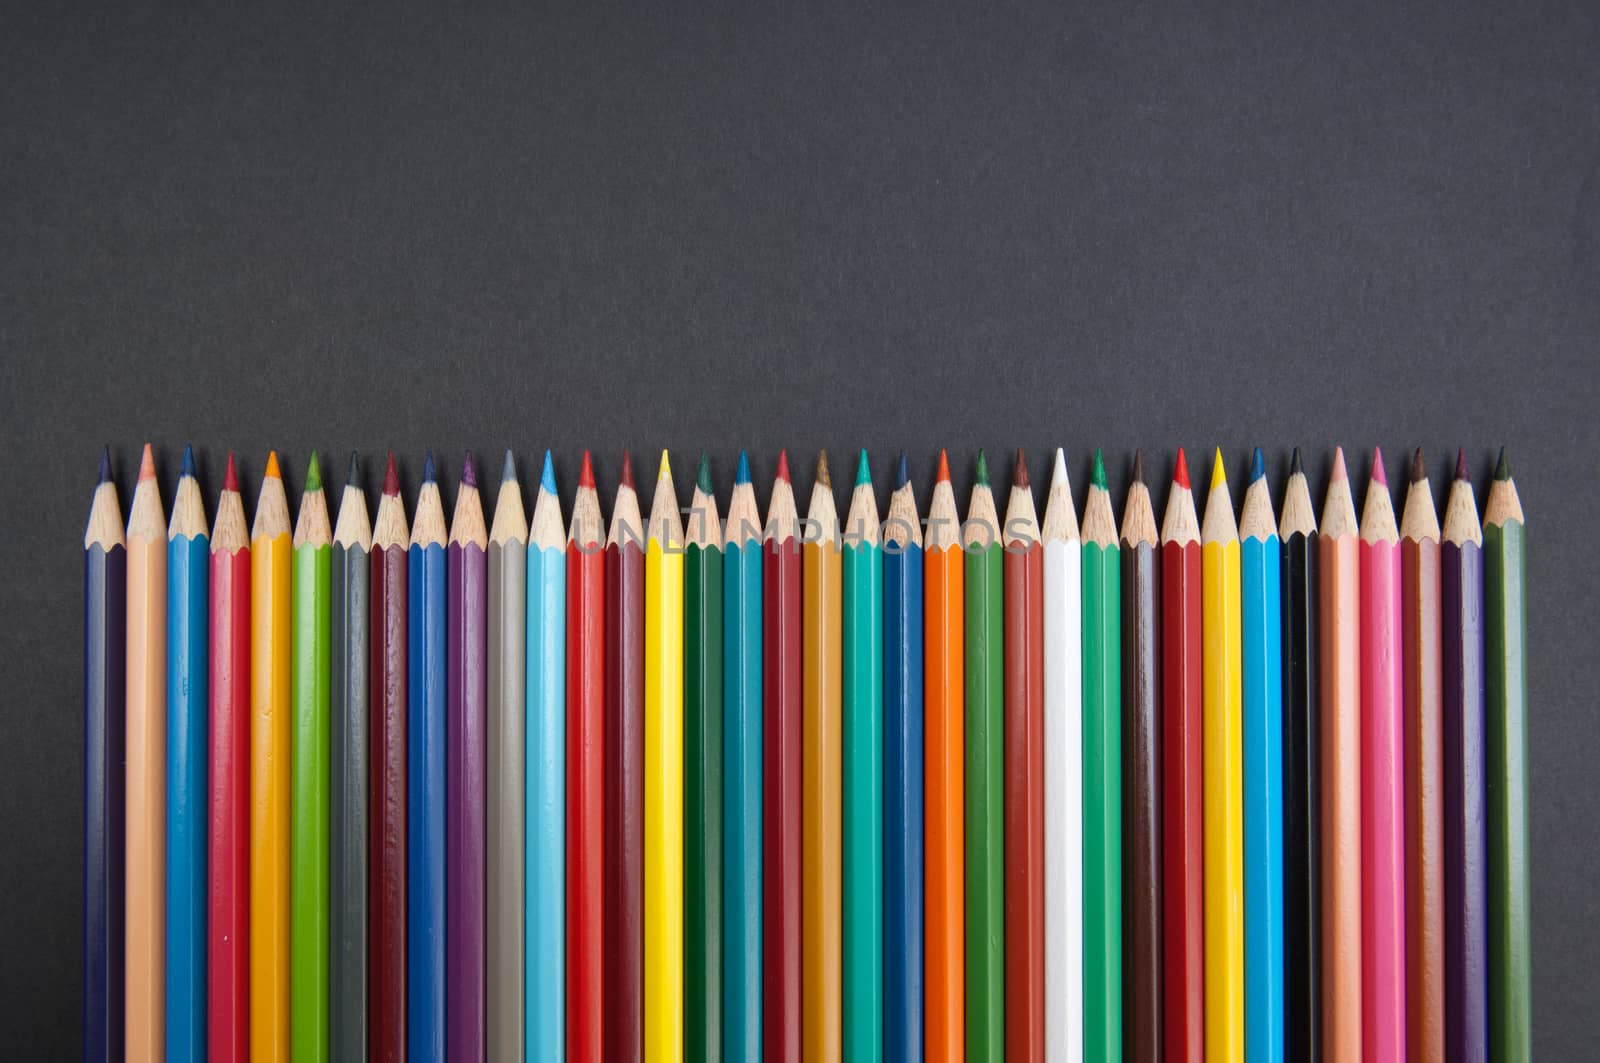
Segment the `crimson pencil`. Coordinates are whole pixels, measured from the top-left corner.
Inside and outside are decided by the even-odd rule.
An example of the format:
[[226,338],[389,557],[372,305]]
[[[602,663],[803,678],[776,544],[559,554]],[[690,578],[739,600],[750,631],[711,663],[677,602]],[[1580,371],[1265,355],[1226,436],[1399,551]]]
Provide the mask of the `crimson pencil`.
[[1185,453],[1180,447],[1166,505],[1161,537],[1162,634],[1162,818],[1163,1036],[1166,1059],[1198,1062],[1204,1060],[1204,991],[1202,721],[1203,677],[1202,640],[1202,565],[1200,536]]
[[1004,712],[1005,946],[1006,1054],[1015,1059],[1035,1059],[1043,1056],[1045,1020],[1044,969],[1044,865],[1043,556],[1036,513],[1023,452],[1018,449],[1004,525],[1003,591]]
[[583,455],[579,484],[573,507],[567,551],[567,648],[566,989],[567,1059],[576,1063],[596,1063],[605,1057],[604,912],[605,854],[605,637],[606,581],[603,524],[588,451]]
[[406,1004],[407,830],[408,576],[409,530],[392,451],[388,459],[381,498],[374,524],[371,555],[371,614],[370,711],[371,743],[369,821],[369,1049],[372,1061],[402,1063],[406,1057]]
[[644,538],[629,454],[625,452],[605,553],[606,588],[605,629],[605,851],[606,855],[605,962],[606,1058],[614,1060],[639,1059],[643,1050],[643,866]]
[[785,451],[780,453],[765,526],[763,552],[763,784],[763,988],[762,1041],[764,1058],[775,1063],[799,1063],[801,1056],[801,829],[802,713],[801,566],[799,521]]

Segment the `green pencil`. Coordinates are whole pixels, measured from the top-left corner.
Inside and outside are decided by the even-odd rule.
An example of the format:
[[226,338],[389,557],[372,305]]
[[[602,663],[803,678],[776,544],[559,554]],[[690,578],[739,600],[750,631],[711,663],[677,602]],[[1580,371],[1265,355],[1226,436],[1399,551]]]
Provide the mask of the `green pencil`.
[[1525,521],[1503,447],[1485,505],[1483,532],[1485,594],[1487,769],[1489,1030],[1491,1059],[1516,1063],[1531,1059],[1531,1016],[1529,922],[1527,711],[1525,584]]
[[702,454],[686,526],[684,678],[685,741],[684,840],[684,1058],[713,1062],[722,1059],[723,935],[722,859],[723,855],[723,555],[720,524],[706,457]]
[[1083,682],[1084,1059],[1120,1059],[1122,1052],[1120,740],[1120,556],[1116,526],[1101,452],[1097,449],[1082,528]]
[[977,1063],[1004,1059],[1004,792],[1003,747],[1004,678],[1003,657],[1003,546],[984,453],[980,449],[974,486],[963,531],[965,604],[966,879],[966,1058]]
[[331,589],[331,531],[316,452],[312,452],[293,538],[292,615],[292,711],[293,715],[291,833],[290,1047],[295,1063],[312,1063],[329,1059],[329,888]]

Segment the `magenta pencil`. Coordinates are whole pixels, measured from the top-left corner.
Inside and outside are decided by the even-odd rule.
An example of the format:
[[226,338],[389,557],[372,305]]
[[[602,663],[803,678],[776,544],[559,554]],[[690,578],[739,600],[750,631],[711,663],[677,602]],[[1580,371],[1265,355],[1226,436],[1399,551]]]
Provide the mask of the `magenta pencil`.
[[487,675],[487,536],[474,462],[469,451],[464,462],[447,549],[447,612],[446,955],[446,1047],[449,1061],[483,1061],[486,1048],[485,971],[486,779]]
[[1403,633],[1401,558],[1397,528],[1380,451],[1375,448],[1371,476],[1360,525],[1360,635],[1361,749],[1362,1043],[1365,1063],[1385,1063],[1404,1060],[1406,1031],[1404,822]]

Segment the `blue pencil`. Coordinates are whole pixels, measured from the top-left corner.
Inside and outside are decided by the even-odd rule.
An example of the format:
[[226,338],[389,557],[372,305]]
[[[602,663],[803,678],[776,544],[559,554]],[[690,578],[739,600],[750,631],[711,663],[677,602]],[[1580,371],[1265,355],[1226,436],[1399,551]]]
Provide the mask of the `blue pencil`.
[[723,897],[724,1001],[723,1054],[730,1063],[762,1059],[762,797],[763,791],[762,528],[746,454],[741,451],[727,517],[723,577],[723,743]]
[[207,959],[208,738],[209,592],[210,549],[203,504],[195,472],[192,448],[186,447],[169,529],[167,577],[167,838],[166,1059],[174,1062],[206,1059]]
[[1240,523],[1241,555],[1242,713],[1243,744],[1245,913],[1245,1046],[1248,1059],[1270,1063],[1284,1059],[1285,1037],[1282,757],[1281,601],[1281,561],[1280,542],[1260,448],[1255,450]]
[[564,936],[565,910],[565,718],[566,540],[551,456],[547,450],[530,528],[527,554],[526,689],[526,850],[525,891],[526,979],[525,1040],[527,1061],[563,1059],[565,1053]]
[[408,664],[407,913],[406,1032],[408,1057],[414,1060],[443,1060],[444,1056],[445,984],[445,797],[446,689],[446,525],[431,451],[425,458],[422,486],[417,501],[408,565]]
[[923,662],[924,572],[920,523],[905,454],[900,456],[883,536],[884,708],[884,1058],[891,1062],[923,1059],[923,866],[924,666]]

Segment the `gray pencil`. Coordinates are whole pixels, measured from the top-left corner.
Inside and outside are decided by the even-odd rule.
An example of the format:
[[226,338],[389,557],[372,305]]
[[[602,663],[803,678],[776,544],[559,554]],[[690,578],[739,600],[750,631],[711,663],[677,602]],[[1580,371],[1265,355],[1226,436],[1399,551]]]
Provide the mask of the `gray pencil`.
[[330,896],[330,1040],[333,1058],[359,1063],[367,1058],[367,893],[369,596],[371,528],[356,455],[352,454],[338,514],[331,560],[333,652],[330,656],[331,717]]
[[487,1008],[489,1060],[522,1060],[524,1056],[524,788],[525,772],[524,723],[526,600],[526,542],[528,527],[511,451],[507,450],[488,548],[488,757]]

